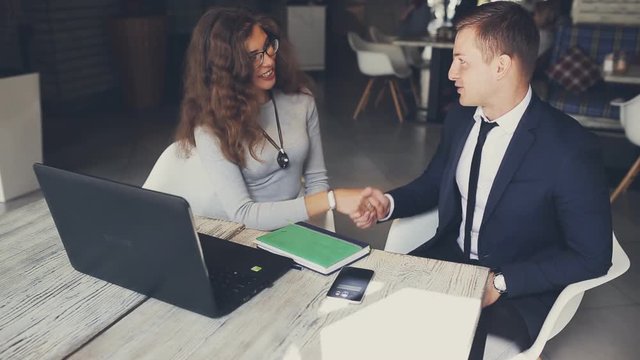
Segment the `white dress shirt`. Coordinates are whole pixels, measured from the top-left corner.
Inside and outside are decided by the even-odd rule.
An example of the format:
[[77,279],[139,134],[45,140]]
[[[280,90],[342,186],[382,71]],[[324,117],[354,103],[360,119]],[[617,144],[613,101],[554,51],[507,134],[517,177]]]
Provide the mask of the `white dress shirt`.
[[[478,235],[488,197],[495,178],[508,146],[519,123],[532,98],[532,90],[530,86],[522,101],[511,110],[494,121],[499,125],[488,133],[482,152],[476,196],[476,202],[473,222],[471,230],[471,259],[478,259]],[[479,132],[481,120],[488,121],[481,107],[477,107],[474,117],[475,123],[468,136],[456,170],[456,181],[461,195],[462,217],[457,241],[460,247],[464,252],[464,233],[469,179],[471,163]],[[384,194],[390,201],[390,207],[388,215],[378,221],[384,221],[389,219],[393,213],[395,206],[394,200],[390,194]]]
[[[478,260],[478,236],[484,213],[485,208],[491,188],[508,146],[523,115],[530,102],[532,95],[531,86],[528,91],[522,101],[511,110],[502,116],[494,120],[498,125],[489,132],[482,150],[472,227],[471,228],[471,240],[470,257]],[[469,134],[460,157],[456,171],[456,182],[461,195],[462,217],[457,241],[461,249],[464,249],[464,235],[469,181],[471,164],[474,150],[476,145],[480,127],[480,121],[488,121],[481,107],[477,107],[474,117],[475,123]]]

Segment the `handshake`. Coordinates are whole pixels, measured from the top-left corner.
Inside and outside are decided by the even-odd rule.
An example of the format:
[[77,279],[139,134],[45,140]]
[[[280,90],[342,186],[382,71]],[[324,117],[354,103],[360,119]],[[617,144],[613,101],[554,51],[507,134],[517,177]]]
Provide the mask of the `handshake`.
[[349,216],[353,221],[357,227],[364,229],[369,227],[378,221],[387,217],[390,211],[390,199],[386,196],[378,189],[370,187],[362,189],[337,189],[334,191],[336,198],[336,210]]

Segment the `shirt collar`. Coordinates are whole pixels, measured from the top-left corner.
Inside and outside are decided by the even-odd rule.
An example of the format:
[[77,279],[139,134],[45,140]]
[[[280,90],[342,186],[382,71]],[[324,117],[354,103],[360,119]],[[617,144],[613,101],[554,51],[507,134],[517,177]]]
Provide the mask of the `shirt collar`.
[[[498,118],[494,120],[499,126],[501,130],[507,133],[514,133],[519,123],[531,100],[532,96],[532,90],[530,85],[525,96],[521,102],[508,112]],[[482,107],[477,107],[473,117],[476,122],[481,121],[479,120],[489,121],[484,114]]]

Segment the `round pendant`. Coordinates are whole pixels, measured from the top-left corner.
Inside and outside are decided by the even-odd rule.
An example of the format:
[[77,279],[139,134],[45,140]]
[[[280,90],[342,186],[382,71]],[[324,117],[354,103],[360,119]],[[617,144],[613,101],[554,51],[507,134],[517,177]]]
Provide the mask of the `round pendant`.
[[283,169],[286,169],[289,165],[289,157],[283,149],[280,149],[277,156],[277,162],[279,166]]

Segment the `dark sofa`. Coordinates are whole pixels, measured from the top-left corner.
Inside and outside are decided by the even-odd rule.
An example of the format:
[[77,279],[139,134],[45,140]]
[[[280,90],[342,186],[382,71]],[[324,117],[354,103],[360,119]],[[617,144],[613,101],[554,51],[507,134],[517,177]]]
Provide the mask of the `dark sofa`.
[[[592,129],[622,131],[619,118],[619,108],[610,104],[611,100],[618,98],[629,99],[640,93],[640,87],[599,82],[584,92],[578,93],[568,91],[553,81],[549,81],[548,100],[553,106],[567,113],[575,118],[584,126]],[[582,24],[575,25],[568,24],[559,26],[556,34],[549,62],[552,65],[572,47],[577,47],[593,61],[601,66],[606,55],[615,51],[624,51],[631,60],[640,53],[640,27],[627,27],[610,25]]]

